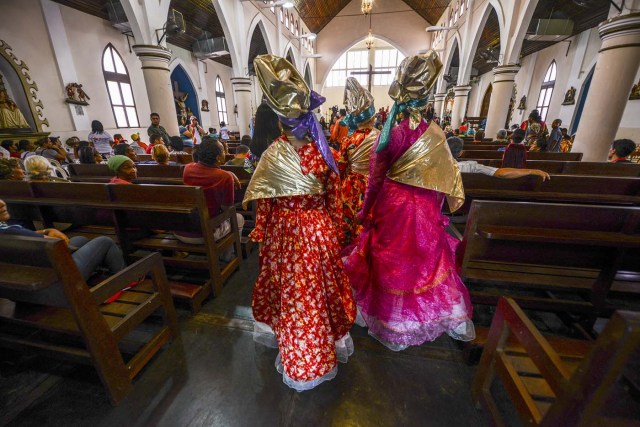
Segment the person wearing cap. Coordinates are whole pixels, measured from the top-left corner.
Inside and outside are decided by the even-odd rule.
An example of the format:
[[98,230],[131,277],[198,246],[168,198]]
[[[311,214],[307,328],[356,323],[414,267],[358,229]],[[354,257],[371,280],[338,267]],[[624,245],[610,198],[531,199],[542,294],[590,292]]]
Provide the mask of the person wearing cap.
[[116,175],[109,182],[113,184],[133,184],[133,182],[137,177],[137,170],[135,165],[131,159],[124,155],[114,155],[109,158],[107,162],[108,168]]
[[378,130],[372,128],[376,113],[373,96],[361,86],[357,79],[349,77],[346,82],[344,94],[344,104],[350,112],[343,120],[349,129],[350,135],[343,139],[340,148],[340,158],[338,162],[341,178],[341,195],[343,222],[340,237],[340,242],[343,247],[351,243],[357,236],[361,228],[356,219],[356,214],[360,211],[368,181],[369,154],[373,145],[379,134]]
[[131,134],[131,140],[133,141],[131,145],[136,154],[145,154],[148,147],[148,144],[144,143],[140,138],[140,134],[138,133],[133,133],[135,134]]
[[345,362],[353,350],[353,343],[348,333],[355,319],[356,311],[350,284],[340,261],[338,236],[341,219],[338,168],[332,151],[313,112],[326,100],[310,89],[295,67],[283,58],[271,55],[260,55],[253,60],[256,74],[267,103],[278,116],[283,132],[263,153],[245,193],[244,206],[253,199],[258,201],[256,225],[249,237],[260,243],[260,270],[253,294],[252,309],[255,320],[254,338],[257,342],[278,347],[277,370],[282,374],[284,383],[298,391],[308,390],[337,375],[337,361]]
[[202,142],[202,137],[206,135],[206,133],[202,127],[198,124],[198,120],[196,116],[191,116],[189,125],[187,127],[188,132],[192,135],[193,147]]
[[[371,335],[390,349],[397,351],[432,340],[445,333],[459,340],[472,340],[475,335],[468,292],[456,271],[455,250],[459,242],[445,231],[449,220],[441,214],[441,206],[446,200],[452,213],[464,204],[464,193],[460,171],[448,148],[443,131],[436,125],[431,125],[422,118],[423,109],[427,106],[428,94],[443,65],[433,50],[423,54],[405,58],[399,66],[389,92],[390,97],[395,101],[378,140],[371,153],[368,185],[363,206],[357,218],[364,225],[353,250],[343,259],[353,287],[359,311]],[[399,112],[404,117],[397,126],[392,127]]]

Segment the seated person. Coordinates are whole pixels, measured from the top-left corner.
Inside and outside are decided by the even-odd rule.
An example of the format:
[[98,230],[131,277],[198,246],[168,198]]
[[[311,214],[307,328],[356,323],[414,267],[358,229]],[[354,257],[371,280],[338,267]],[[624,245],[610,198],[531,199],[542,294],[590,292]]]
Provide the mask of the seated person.
[[145,152],[147,154],[152,154],[153,147],[158,144],[160,144],[164,145],[164,141],[161,134],[152,134],[150,137],[150,143],[147,148]]
[[138,162],[138,158],[136,153],[132,147],[132,146],[126,143],[120,143],[114,147],[114,154],[117,155],[122,155],[127,157],[131,159],[134,163]]
[[121,251],[111,238],[104,236],[100,236],[90,240],[82,236],[77,236],[69,238],[61,232],[53,228],[35,231],[30,230],[19,225],[10,225],[6,223],[11,219],[4,201],[0,199],[0,235],[12,235],[21,236],[62,239],[73,250],[72,257],[83,277],[86,281],[99,267],[104,267],[112,274],[117,273],[126,267],[125,262]]
[[194,146],[193,136],[192,132],[188,129],[186,120],[186,116],[180,116],[179,121],[179,128],[180,138],[183,143],[183,150],[185,146],[186,147],[192,149]]
[[4,149],[10,153],[9,157],[14,158],[19,158],[19,153],[17,149],[17,144],[12,140],[3,140],[0,144]]
[[533,145],[530,147],[529,151],[542,152],[546,152],[548,151],[549,139],[543,135],[539,135],[536,139]]
[[176,136],[172,136],[171,138],[170,136],[170,143],[169,147],[171,151],[170,150],[170,154],[183,155],[185,155],[190,154],[184,151],[185,146],[183,141],[181,137]]
[[99,164],[103,163],[103,159],[101,154],[92,146],[82,146],[78,151],[79,162],[82,164]]
[[158,144],[153,147],[152,154],[152,159],[159,165],[176,165],[176,162],[169,162],[169,152],[166,146],[162,144]]
[[0,180],[7,180],[22,181],[25,177],[25,173],[20,164],[19,160],[14,158],[4,159],[6,158],[0,158]]
[[[507,140],[507,135],[508,133],[506,129],[501,129],[497,132],[496,137],[494,141],[495,144],[505,144],[509,142],[508,138]],[[498,149],[502,151],[505,150],[503,149],[505,148]]]
[[35,145],[32,141],[24,139],[25,140],[20,140],[18,143],[18,151],[20,154],[20,158],[23,160],[27,157],[35,154],[35,149],[36,149]]
[[530,175],[536,175],[542,177],[543,181],[550,178],[549,174],[541,170],[534,169],[512,168],[496,168],[480,164],[475,161],[459,161],[458,159],[463,151],[464,143],[462,139],[457,137],[451,137],[446,140],[452,155],[456,160],[459,168],[462,173],[479,173],[500,178],[512,179]]
[[56,136],[52,137],[44,138],[39,141],[39,148],[36,149],[35,153],[46,158],[51,160],[55,160],[61,163],[73,162],[72,159],[68,159],[68,154],[62,147],[59,137]]
[[[213,218],[220,214],[224,208],[234,206],[234,181],[239,184],[238,178],[232,173],[222,170],[219,166],[224,160],[223,149],[220,141],[207,136],[203,138],[202,143],[198,145],[197,153],[194,153],[194,162],[184,166],[183,179],[185,185],[199,186],[203,188],[209,211],[209,216]],[[218,240],[227,235],[230,231],[231,226],[228,220],[214,231],[214,239]],[[177,238],[188,243],[204,243],[203,237],[189,235],[185,233],[176,233]],[[237,213],[238,228],[237,232],[241,232],[244,222],[243,216]]]
[[473,143],[481,143],[483,140],[485,136],[484,130],[481,129],[476,132],[475,133]]
[[123,155],[115,155],[110,157],[107,162],[108,168],[116,175],[109,182],[113,184],[133,184],[133,182],[137,177],[137,170],[134,163],[130,158]]
[[226,165],[239,166],[245,166],[245,160],[249,152],[249,147],[241,144],[236,147],[235,152],[234,158],[230,160],[225,163]]
[[26,173],[29,181],[41,181],[64,182],[68,182],[68,181],[55,175],[54,167],[51,164],[47,158],[39,155],[34,155],[27,158],[24,162]]
[[571,152],[571,150],[573,142],[573,137],[572,137],[567,134],[567,129],[563,127],[562,131],[562,135],[560,143],[560,152]]
[[628,158],[637,148],[635,142],[629,139],[618,139],[613,142],[611,148],[608,154],[608,161],[614,163],[632,163]]
[[146,149],[148,148],[148,144],[147,144],[142,141],[141,141],[139,133],[135,133],[131,135],[131,140],[133,141],[131,145],[134,150],[137,154],[146,154]]

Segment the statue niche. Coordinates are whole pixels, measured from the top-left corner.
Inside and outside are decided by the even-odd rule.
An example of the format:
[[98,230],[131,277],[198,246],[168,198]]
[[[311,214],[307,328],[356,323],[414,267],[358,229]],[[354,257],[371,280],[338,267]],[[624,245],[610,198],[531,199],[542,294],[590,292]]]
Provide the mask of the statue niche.
[[48,135],[48,132],[43,132],[43,125],[49,126],[48,120],[43,117],[43,104],[38,98],[38,89],[36,84],[30,77],[29,69],[26,64],[15,56],[10,46],[4,41],[0,39],[0,139],[26,139],[34,141]]

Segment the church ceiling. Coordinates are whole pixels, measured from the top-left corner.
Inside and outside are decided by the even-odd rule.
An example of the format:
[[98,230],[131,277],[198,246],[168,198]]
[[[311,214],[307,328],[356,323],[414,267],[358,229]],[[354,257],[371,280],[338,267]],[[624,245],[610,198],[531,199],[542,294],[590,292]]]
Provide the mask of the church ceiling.
[[[182,34],[167,34],[167,42],[174,45],[191,51],[193,42],[197,39],[202,37],[204,31],[208,32],[211,37],[220,37],[224,35],[220,22],[215,11],[211,0],[172,0],[170,10],[175,9],[183,14],[184,20],[186,24],[186,31]],[[52,0],[58,3],[106,20],[110,20],[107,10],[107,0]],[[231,59],[230,54],[222,57],[212,58],[212,60],[231,67]]]

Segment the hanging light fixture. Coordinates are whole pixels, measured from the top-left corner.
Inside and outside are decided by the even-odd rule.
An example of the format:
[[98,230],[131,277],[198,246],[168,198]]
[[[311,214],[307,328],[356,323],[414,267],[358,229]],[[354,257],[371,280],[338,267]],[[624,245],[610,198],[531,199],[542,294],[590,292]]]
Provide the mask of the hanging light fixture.
[[368,50],[369,50],[374,46],[375,40],[375,39],[372,34],[371,29],[369,29],[368,35],[365,40],[365,45],[366,45]]
[[373,0],[362,0],[361,6],[361,10],[362,12],[365,16],[371,13],[373,5]]

